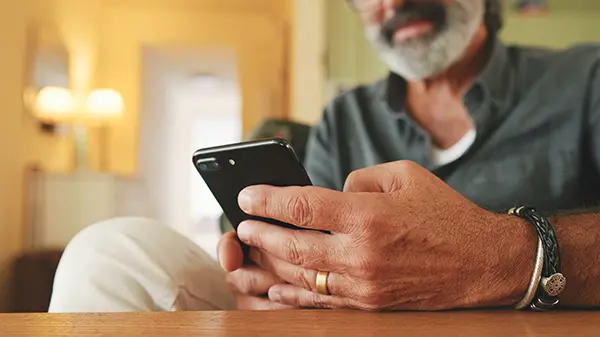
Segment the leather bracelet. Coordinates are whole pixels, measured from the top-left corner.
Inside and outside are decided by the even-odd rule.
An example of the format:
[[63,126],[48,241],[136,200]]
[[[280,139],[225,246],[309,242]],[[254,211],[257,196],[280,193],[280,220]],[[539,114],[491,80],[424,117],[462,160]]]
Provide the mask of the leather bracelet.
[[509,214],[521,217],[534,227],[542,243],[544,254],[544,259],[542,269],[542,275],[535,295],[533,300],[529,305],[531,309],[538,310],[545,310],[554,308],[559,302],[559,296],[565,288],[566,284],[566,279],[561,272],[561,265],[559,244],[552,226],[547,219],[540,215],[534,208],[522,206],[523,207],[514,208],[509,211]]

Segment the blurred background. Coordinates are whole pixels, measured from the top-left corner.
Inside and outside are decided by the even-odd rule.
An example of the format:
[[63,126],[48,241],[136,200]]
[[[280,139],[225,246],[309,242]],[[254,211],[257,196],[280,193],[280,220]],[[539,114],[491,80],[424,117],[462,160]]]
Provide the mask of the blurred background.
[[[289,137],[301,148],[310,127],[320,118],[323,106],[340,91],[383,77],[386,71],[365,40],[360,22],[341,0],[0,0],[0,311],[46,311],[55,267],[66,244],[77,232],[94,222],[118,216],[153,217],[183,233],[213,254],[220,232],[221,210],[191,164],[191,153],[198,148],[265,135]],[[600,0],[505,0],[505,42],[561,48],[577,43],[600,42]]]

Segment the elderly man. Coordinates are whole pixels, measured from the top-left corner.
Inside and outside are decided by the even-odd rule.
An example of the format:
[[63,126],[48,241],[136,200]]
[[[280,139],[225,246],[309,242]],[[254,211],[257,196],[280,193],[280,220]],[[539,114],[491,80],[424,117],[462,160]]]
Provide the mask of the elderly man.
[[[68,247],[57,273],[51,311],[110,311],[155,310],[339,308],[371,310],[429,310],[487,307],[550,309],[557,305],[586,308],[600,306],[600,215],[584,211],[600,200],[600,48],[584,46],[561,51],[505,46],[496,37],[501,25],[497,0],[354,0],[348,2],[364,21],[368,38],[391,72],[385,80],[344,94],[331,103],[309,141],[306,168],[317,187],[249,187],[238,196],[241,209],[250,214],[288,222],[304,228],[331,231],[290,230],[259,222],[245,222],[221,240],[218,256],[226,275],[213,265],[201,250],[182,237],[149,220],[121,219],[94,225],[79,234]],[[238,239],[251,247],[244,257]],[[508,209],[516,206],[520,206],[509,215]]]

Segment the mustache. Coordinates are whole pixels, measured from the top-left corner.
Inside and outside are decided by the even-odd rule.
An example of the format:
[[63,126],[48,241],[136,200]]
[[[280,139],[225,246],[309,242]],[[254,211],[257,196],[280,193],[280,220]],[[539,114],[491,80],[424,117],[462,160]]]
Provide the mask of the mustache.
[[382,34],[388,43],[393,44],[393,38],[396,31],[402,27],[414,21],[423,20],[433,23],[435,31],[440,29],[446,24],[446,7],[442,4],[438,2],[428,1],[425,2],[409,1],[402,6],[396,8],[394,16],[385,21],[382,26]]

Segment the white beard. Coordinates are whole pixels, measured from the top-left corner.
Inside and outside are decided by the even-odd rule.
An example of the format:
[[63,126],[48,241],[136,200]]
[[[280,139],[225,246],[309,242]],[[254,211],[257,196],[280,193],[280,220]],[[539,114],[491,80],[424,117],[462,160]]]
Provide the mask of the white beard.
[[484,0],[455,0],[447,9],[446,25],[439,31],[431,33],[390,46],[383,35],[381,26],[366,26],[366,35],[369,40],[384,63],[389,67],[391,71],[410,81],[416,81],[429,78],[441,73],[459,60],[473,39],[482,22],[485,9]]

